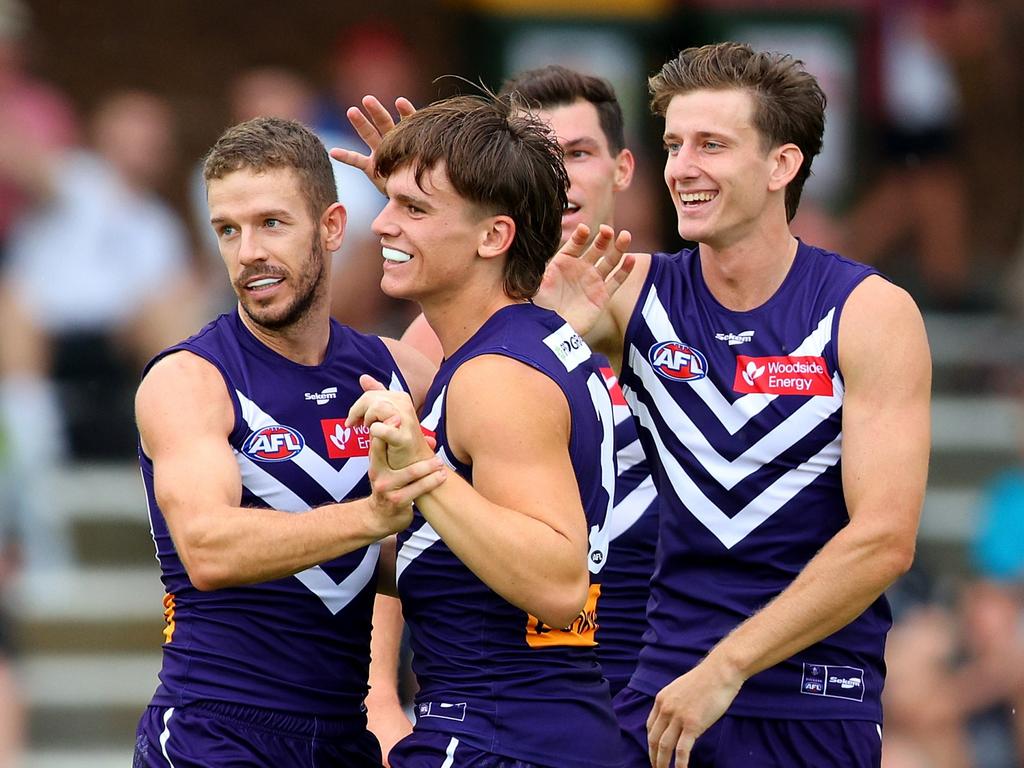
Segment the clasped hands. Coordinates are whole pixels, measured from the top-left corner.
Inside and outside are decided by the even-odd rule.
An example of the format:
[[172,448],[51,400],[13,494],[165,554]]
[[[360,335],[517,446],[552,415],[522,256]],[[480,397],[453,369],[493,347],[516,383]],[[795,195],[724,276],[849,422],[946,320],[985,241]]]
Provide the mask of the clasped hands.
[[416,498],[437,488],[445,481],[448,471],[442,459],[434,454],[434,440],[423,433],[411,399],[407,393],[390,391],[380,382],[364,374],[359,381],[365,392],[352,406],[346,418],[346,427],[366,426],[371,434],[368,476],[371,485],[370,508],[383,535],[401,531],[410,524],[412,517],[412,503]]

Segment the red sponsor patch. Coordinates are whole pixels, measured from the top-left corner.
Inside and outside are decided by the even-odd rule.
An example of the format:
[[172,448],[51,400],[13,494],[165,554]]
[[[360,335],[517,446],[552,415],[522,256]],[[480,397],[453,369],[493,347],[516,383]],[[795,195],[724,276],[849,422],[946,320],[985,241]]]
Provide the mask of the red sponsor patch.
[[[329,458],[337,459],[361,456],[368,456],[371,440],[369,428],[364,426],[350,427],[346,426],[345,419],[322,419],[321,423]],[[435,447],[435,432],[421,426],[421,430],[431,444],[431,448]]]
[[824,358],[820,356],[787,356],[753,357],[741,355],[737,357],[734,391],[745,393],[760,393],[778,395],[833,396],[833,383]]
[[627,404],[622,391],[618,383],[617,376],[611,367],[602,367],[600,370],[610,393],[613,405],[620,406],[626,406]]
[[350,427],[345,426],[345,419],[322,419],[321,423],[329,458],[341,459],[362,456],[368,456],[371,438],[369,430],[366,426]]

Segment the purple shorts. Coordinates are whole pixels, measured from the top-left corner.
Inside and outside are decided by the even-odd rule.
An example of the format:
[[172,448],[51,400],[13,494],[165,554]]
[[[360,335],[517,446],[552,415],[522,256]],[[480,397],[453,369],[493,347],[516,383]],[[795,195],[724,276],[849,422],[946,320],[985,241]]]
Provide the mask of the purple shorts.
[[289,713],[217,702],[198,702],[181,707],[172,708],[151,706],[146,709],[137,729],[133,768],[214,768],[240,765],[270,768],[285,766],[380,768],[382,764],[380,748],[376,738],[365,729],[365,723],[293,715]]
[[[792,768],[796,766],[814,766],[818,768],[879,768],[881,761],[881,726],[875,722],[856,720],[792,720],[746,717],[725,715],[696,740],[690,756],[689,768]],[[626,686],[612,702],[621,728],[628,768],[649,768],[646,722],[655,698]]]
[[389,754],[389,762],[392,768],[553,768],[481,751],[461,742],[458,737],[438,732],[424,731],[415,731],[396,744]]

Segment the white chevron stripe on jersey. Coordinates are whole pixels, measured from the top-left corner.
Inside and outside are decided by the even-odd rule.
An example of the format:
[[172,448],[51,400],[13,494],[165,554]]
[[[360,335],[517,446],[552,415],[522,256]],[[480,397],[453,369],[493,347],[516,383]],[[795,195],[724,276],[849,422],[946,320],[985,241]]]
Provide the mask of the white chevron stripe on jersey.
[[[379,555],[379,544],[371,544],[360,563],[342,582],[336,582],[318,565],[293,575],[320,599],[333,614],[337,614],[357,595],[363,590],[373,576]],[[302,512],[311,509],[308,505],[279,481],[241,453],[236,451],[244,486],[252,493],[274,509],[291,512]]]
[[[337,582],[318,565],[298,573],[294,576],[320,599],[333,614],[337,614],[361,592],[373,577],[379,555],[379,544],[372,544],[367,550],[360,564],[341,582]],[[292,462],[301,468],[337,501],[343,500],[366,474],[369,461],[366,457],[352,457],[340,470],[336,470],[306,444]],[[274,509],[292,512],[306,511],[310,507],[286,486],[242,454],[235,451],[242,477],[242,485]],[[278,423],[254,402],[236,390],[244,420],[252,431]],[[390,389],[402,391],[401,382],[393,372]]]
[[[427,549],[441,539],[429,524],[425,522],[423,526],[413,533],[400,548],[397,554],[396,567],[396,584],[409,565]],[[438,396],[432,404],[430,410],[421,421],[421,425],[430,431],[436,431],[447,387],[443,387]],[[454,471],[454,464],[446,454],[442,446],[438,448],[436,455],[440,456],[448,468]]]
[[[654,405],[668,427],[695,457],[709,474],[727,490],[772,461],[816,428],[842,406],[844,390],[838,373],[833,376],[833,395],[810,397],[801,406],[733,460],[726,459],[713,447],[708,439],[673,398],[658,375],[634,346],[630,349],[630,365],[640,378]],[[638,394],[628,386],[623,388],[624,395],[633,410],[637,412]]]
[[447,386],[444,386],[431,406],[431,410],[421,419],[421,425],[431,431],[435,431],[439,423],[441,412],[445,397]]
[[620,475],[640,463],[646,460],[639,438],[632,442],[618,449],[616,456],[618,471]]
[[321,599],[333,615],[337,614],[351,602],[366,586],[374,576],[379,555],[380,545],[376,543],[369,546],[358,566],[341,582],[337,582],[318,565],[295,574],[295,578]]
[[632,527],[647,510],[657,495],[651,476],[647,475],[641,483],[621,500],[612,510],[609,526],[609,539],[613,541]]
[[273,509],[289,512],[304,512],[310,508],[308,504],[287,487],[244,454],[236,450],[235,455],[240,470],[243,487]]
[[[754,416],[761,412],[777,395],[758,393],[750,393],[740,397],[732,403],[728,402],[709,377],[688,383],[717,417],[730,434],[735,434]],[[651,333],[658,342],[673,341],[689,342],[676,332],[664,307],[658,297],[656,287],[652,286],[643,307],[642,315]],[[832,308],[797,348],[790,352],[789,356],[816,356],[821,354],[830,340],[835,308]],[[629,352],[630,366],[638,375],[642,375],[633,363],[635,351],[639,359],[649,368],[646,355],[639,352],[631,344]]]
[[[368,457],[353,457],[337,470],[325,459],[313,450],[307,442],[296,456],[291,459],[292,463],[301,468],[337,501],[344,499],[361,479],[365,477],[369,464]],[[240,402],[243,418],[253,431],[279,423],[276,419],[265,412],[254,402],[236,390],[236,394]]]
[[410,536],[400,548],[397,554],[396,569],[396,583],[399,581],[406,568],[427,549],[438,541],[440,537],[429,523],[424,522],[424,525],[414,532]]
[[[684,470],[662,441],[651,413],[644,403],[635,402],[633,406],[641,425],[650,432],[656,444],[666,474],[675,493],[684,506],[729,549],[733,547],[794,497],[822,473],[840,461],[841,432],[815,456],[784,474],[752,500],[739,512],[731,518],[709,499]],[[659,492],[664,493],[669,489],[661,488]]]

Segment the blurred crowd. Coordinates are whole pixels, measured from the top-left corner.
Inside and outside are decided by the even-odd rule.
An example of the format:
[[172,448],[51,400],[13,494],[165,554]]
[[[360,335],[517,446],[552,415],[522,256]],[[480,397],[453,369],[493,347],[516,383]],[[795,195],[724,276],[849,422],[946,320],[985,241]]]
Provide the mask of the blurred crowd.
[[[142,366],[151,355],[234,305],[207,220],[199,157],[181,152],[182,113],[164,92],[117,88],[87,102],[40,77],[30,10],[21,0],[0,0],[0,767],[24,737],[24,721],[9,664],[14,649],[3,595],[18,574],[30,599],[45,599],[75,565],[74,545],[53,498],[51,477],[66,462],[88,458],[129,458],[133,453],[132,395]],[[867,0],[843,5],[858,13],[856,102],[843,113],[858,119],[858,140],[842,181],[846,195],[809,193],[793,230],[804,239],[877,266],[911,291],[927,313],[994,314],[1016,321],[1024,307],[1024,7],[1008,0]],[[885,768],[999,768],[1024,765],[1024,550],[1024,449],[1018,466],[992,476],[970,552],[970,572],[948,588],[903,588],[895,594],[896,622],[889,641],[890,678],[886,689]],[[273,63],[226,73],[222,80],[224,112],[233,123],[261,114],[296,119],[311,125],[327,145],[363,149],[343,113],[367,93],[389,105],[397,95],[428,99],[435,72],[425,71],[414,42],[390,25],[366,22],[341,32],[316,73]],[[397,334],[411,313],[379,292],[379,247],[369,225],[385,201],[359,172],[337,164],[338,193],[349,214],[345,240],[333,266],[333,308],[338,319],[361,330]],[[643,162],[628,208],[615,218],[633,232],[636,248],[677,250],[673,222],[662,212],[657,147],[643,132],[644,115],[626,116]],[[188,178],[187,189],[168,190],[168,178]]]

